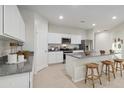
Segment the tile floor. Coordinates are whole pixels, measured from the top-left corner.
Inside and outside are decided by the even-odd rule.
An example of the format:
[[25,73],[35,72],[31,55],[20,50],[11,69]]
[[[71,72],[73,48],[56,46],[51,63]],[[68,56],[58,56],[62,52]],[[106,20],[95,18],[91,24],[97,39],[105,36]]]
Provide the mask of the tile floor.
[[[56,65],[51,65],[38,73],[38,74],[34,76],[34,88],[92,88],[92,86],[91,81],[87,81],[87,84],[84,83],[84,80],[81,81],[76,83],[73,83],[70,78],[66,75],[66,73],[64,69],[64,64],[54,64]],[[95,87],[98,88],[124,88],[124,74],[123,72],[123,77],[120,76],[119,71],[116,75],[116,79],[113,78],[113,76],[111,76],[111,81],[109,81],[111,82],[107,81],[106,76],[102,76],[101,81],[102,79],[102,85],[99,84],[98,80],[95,81]]]

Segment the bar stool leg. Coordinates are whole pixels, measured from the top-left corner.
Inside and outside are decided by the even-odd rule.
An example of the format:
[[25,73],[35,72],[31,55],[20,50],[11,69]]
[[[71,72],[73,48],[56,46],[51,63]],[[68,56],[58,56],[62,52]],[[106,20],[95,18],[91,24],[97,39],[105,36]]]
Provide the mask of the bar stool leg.
[[122,64],[120,62],[120,68],[121,78],[122,76]]
[[117,73],[118,63],[118,62],[116,62],[116,71]]
[[106,64],[106,70],[105,73],[107,77],[108,72],[107,68],[108,68]]
[[101,76],[102,76],[104,64],[102,64],[101,71]]
[[114,67],[115,66],[111,65],[112,69],[112,71],[114,78],[116,78],[115,75]]
[[93,69],[91,69],[91,73],[92,79],[93,89],[95,87],[94,80],[94,73]]
[[86,70],[85,81],[85,85],[87,82],[87,78],[88,68],[86,66]]
[[110,82],[110,66],[106,66],[108,67],[108,79]]
[[101,85],[102,85],[102,82],[101,81],[99,71],[97,66],[97,70],[96,68],[97,71],[99,80]]
[[114,66],[115,68],[116,64],[114,61]]

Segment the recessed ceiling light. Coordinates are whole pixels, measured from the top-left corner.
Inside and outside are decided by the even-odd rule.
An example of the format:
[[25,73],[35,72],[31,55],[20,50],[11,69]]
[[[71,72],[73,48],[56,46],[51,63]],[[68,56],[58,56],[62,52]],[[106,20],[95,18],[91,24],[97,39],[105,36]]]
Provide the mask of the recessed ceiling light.
[[59,16],[59,18],[61,21],[64,17],[63,16]]
[[115,16],[113,16],[112,19],[117,19],[117,17]]
[[96,26],[96,24],[92,24],[92,26]]

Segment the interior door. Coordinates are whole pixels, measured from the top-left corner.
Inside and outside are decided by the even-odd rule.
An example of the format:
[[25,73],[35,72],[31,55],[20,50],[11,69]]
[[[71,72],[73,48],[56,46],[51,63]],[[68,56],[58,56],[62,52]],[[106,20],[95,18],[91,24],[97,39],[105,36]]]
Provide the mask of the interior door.
[[36,73],[44,68],[48,66],[47,57],[48,53],[47,49],[48,50],[47,36],[48,30],[48,25],[47,21],[46,21],[43,19],[37,16],[35,20],[35,47],[34,45],[35,49],[35,54],[34,55],[35,59],[34,63],[35,61],[35,73]]

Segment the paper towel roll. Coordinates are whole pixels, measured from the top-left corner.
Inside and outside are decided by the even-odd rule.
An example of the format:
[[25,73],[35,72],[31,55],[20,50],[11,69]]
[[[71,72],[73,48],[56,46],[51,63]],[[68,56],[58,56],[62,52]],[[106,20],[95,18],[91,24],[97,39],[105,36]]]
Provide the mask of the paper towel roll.
[[17,54],[9,54],[8,57],[8,62],[9,64],[13,63],[17,63]]

